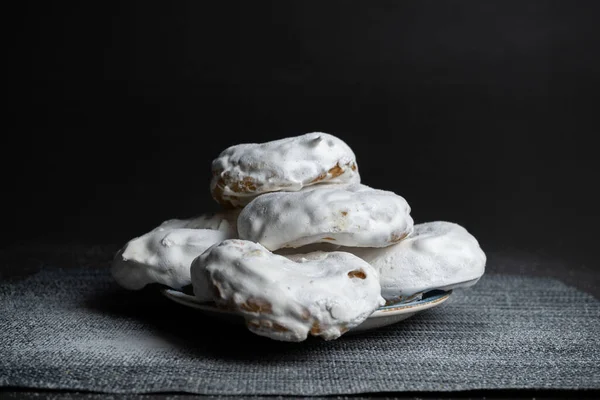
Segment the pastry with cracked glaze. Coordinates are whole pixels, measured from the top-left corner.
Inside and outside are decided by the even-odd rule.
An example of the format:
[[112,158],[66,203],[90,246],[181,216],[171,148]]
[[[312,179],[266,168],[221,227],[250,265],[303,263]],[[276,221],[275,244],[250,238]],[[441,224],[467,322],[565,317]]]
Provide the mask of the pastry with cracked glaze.
[[348,145],[340,139],[327,133],[316,132],[263,143],[238,144],[225,149],[212,163],[212,178],[210,186],[212,195],[215,200],[226,207],[242,207],[260,194],[277,191],[297,191],[308,186],[325,183],[360,183],[360,178],[354,153]]
[[455,223],[440,221],[415,224],[413,233],[407,238],[392,246],[378,249],[366,248],[340,248],[340,251],[346,251],[356,255],[369,263],[379,272],[382,291],[382,296],[389,301],[401,300],[434,289],[450,290],[456,288],[473,286],[485,272],[486,256],[475,237],[470,234],[465,228]]
[[[175,289],[179,289],[191,283],[190,272],[191,261],[211,246],[223,240],[236,237],[235,216],[227,213],[200,216],[192,219],[174,219],[163,222],[160,226],[145,234],[130,241],[116,254],[111,267],[111,272],[115,280],[123,287],[130,290],[139,290],[151,283],[160,283]],[[204,300],[212,300],[207,295]]]
[[227,240],[212,247],[193,261],[191,271],[194,290],[202,293],[212,288],[217,306],[241,313],[245,318],[248,329],[255,334],[282,341],[304,341],[309,334],[329,340],[336,339],[348,330],[360,324],[386,301],[380,296],[379,275],[369,264],[349,253],[333,252],[329,253],[321,252],[317,255],[292,261],[285,257],[273,254],[260,244],[242,240]]
[[295,248],[315,243],[328,243],[338,245],[357,247],[386,247],[400,241],[412,231],[413,221],[410,215],[410,207],[404,198],[390,191],[378,190],[360,184],[342,188],[328,185],[298,192],[280,192],[265,194],[256,198],[243,209],[238,218],[238,232],[240,238],[260,243],[272,251],[287,247]]

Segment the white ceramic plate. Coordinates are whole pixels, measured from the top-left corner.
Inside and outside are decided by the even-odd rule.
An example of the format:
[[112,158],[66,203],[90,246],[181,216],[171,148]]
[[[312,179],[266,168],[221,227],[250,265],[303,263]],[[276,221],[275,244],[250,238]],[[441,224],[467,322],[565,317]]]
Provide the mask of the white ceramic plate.
[[[379,308],[361,324],[350,331],[352,332],[358,332],[390,325],[406,319],[420,312],[437,306],[445,302],[450,296],[453,291],[447,291],[435,290],[430,292],[425,293],[421,299],[407,302],[403,302],[387,305]],[[177,290],[164,288],[160,291],[169,299],[183,305],[203,311],[204,313],[239,322],[243,317],[239,314],[235,312],[220,309],[213,303],[200,302],[193,296]]]

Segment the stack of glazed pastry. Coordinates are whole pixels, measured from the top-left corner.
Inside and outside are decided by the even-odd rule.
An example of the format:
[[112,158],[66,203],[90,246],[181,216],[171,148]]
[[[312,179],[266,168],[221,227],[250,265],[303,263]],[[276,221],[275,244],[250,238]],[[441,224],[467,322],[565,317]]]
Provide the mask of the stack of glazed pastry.
[[404,198],[390,191],[380,190],[362,184],[355,155],[348,145],[335,136],[319,132],[258,144],[239,144],[226,149],[213,161],[210,187],[213,198],[223,206],[223,211],[186,220],[169,220],[147,233],[130,241],[117,253],[111,271],[118,284],[136,291],[153,282],[179,289],[192,283],[197,301],[214,302],[217,306],[243,315],[248,329],[256,334],[283,341],[303,341],[309,334],[329,340],[335,339],[360,324],[378,308],[386,304],[416,298],[429,290],[467,287],[475,284],[484,272],[486,257],[475,238],[462,227],[454,223],[438,221],[414,225],[410,207]]

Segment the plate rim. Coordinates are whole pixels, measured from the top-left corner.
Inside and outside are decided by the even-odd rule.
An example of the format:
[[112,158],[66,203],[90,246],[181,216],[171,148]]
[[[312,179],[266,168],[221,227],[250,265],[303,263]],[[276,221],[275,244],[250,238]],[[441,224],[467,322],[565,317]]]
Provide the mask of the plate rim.
[[[452,294],[452,290],[442,291],[444,290],[437,290],[434,292],[439,292],[432,295],[424,300],[418,300],[403,304],[394,304],[383,306],[374,311],[368,318],[379,318],[407,314],[412,314],[432,308],[442,304],[448,300]],[[223,314],[234,315],[242,317],[243,315],[235,311],[221,309],[216,306],[214,302],[198,302],[195,297],[173,288],[164,287],[160,289],[161,294],[173,301],[188,307],[210,312]]]

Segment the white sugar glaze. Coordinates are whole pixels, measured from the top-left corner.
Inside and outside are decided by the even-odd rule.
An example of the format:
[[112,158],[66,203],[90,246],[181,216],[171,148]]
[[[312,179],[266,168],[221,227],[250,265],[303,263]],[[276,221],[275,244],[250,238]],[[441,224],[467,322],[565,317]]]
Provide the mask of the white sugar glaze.
[[278,191],[297,191],[308,186],[326,183],[360,183],[360,178],[355,155],[349,146],[339,138],[326,133],[316,132],[263,143],[240,144],[226,148],[212,163],[213,176],[210,187],[213,198],[225,206],[242,207],[258,195],[264,193]]
[[360,184],[348,186],[325,185],[308,189],[298,192],[279,192],[266,194],[256,198],[243,209],[238,218],[239,238],[259,242],[271,251],[287,247],[295,248],[315,243],[328,243],[336,245],[359,247],[386,247],[398,242],[412,231],[413,221],[410,215],[410,207],[404,198],[392,192],[374,189]]
[[256,334],[284,341],[302,341],[310,334],[329,340],[336,338],[365,320],[371,313],[385,302],[380,295],[379,277],[376,271],[367,263],[352,254],[336,252],[324,253],[309,258],[298,258],[297,262],[272,253],[259,244],[242,240],[227,240],[212,247],[193,261],[191,271],[194,290],[203,293],[212,288],[218,305],[239,312],[244,315],[249,329]]

